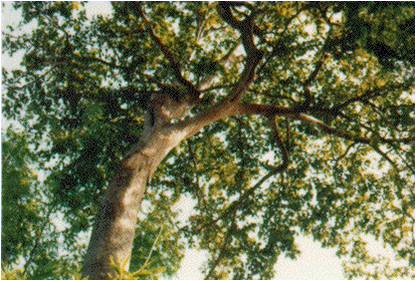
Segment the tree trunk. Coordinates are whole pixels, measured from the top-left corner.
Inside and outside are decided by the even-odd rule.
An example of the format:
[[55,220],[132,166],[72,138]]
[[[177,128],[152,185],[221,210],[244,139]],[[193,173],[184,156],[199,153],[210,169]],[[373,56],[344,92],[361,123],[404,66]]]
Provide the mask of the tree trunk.
[[[113,179],[110,184],[98,214],[96,220],[84,262],[83,275],[91,279],[109,279],[113,271],[110,264],[110,256],[117,262],[122,262],[130,259],[131,252],[135,233],[138,211],[145,193],[146,186],[148,181],[151,177],[159,164],[169,152],[173,148],[186,136],[181,131],[175,130],[170,127],[160,127],[152,130],[143,136],[141,140],[136,146],[125,158],[122,162],[121,167],[117,174]],[[129,262],[126,262],[127,266],[127,271]]]
[[215,106],[203,114],[178,122],[186,116],[192,106],[185,100],[178,100],[166,94],[153,94],[150,101],[150,110],[145,116],[145,126],[143,135],[140,141],[123,160],[120,169],[110,184],[96,219],[84,263],[82,275],[91,279],[109,279],[114,271],[111,267],[111,257],[115,262],[127,264],[125,270],[128,268],[136,227],[138,211],[145,193],[147,183],[160,163],[170,151],[183,140],[191,136],[210,123],[239,112],[234,102],[225,101],[220,106]]

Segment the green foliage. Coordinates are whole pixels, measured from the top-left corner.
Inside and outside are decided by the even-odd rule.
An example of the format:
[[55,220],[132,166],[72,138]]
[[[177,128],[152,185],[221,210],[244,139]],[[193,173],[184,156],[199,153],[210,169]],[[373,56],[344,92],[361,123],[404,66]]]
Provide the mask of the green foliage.
[[[40,169],[35,165],[36,156],[31,150],[27,140],[27,133],[14,131],[11,127],[2,134],[2,214],[3,218],[2,231],[2,266],[8,279],[37,279],[55,275],[65,277],[69,276],[79,262],[80,249],[75,245],[67,246],[65,250],[71,250],[75,253],[62,256],[61,234],[57,232],[59,222],[53,217],[56,207],[47,201],[50,196],[48,188],[40,181],[36,171]],[[23,268],[14,268],[18,264],[23,264]]]
[[[208,251],[209,259],[204,271],[210,278],[271,279],[275,273],[275,263],[280,255],[297,258],[296,236],[310,235],[325,247],[334,247],[343,261],[346,276],[373,278],[414,277],[414,141],[382,143],[382,139],[414,139],[414,3],[312,3],[290,2],[268,3],[255,2],[260,15],[254,20],[266,39],[256,42],[265,55],[258,69],[257,77],[242,100],[249,102],[300,108],[306,98],[302,94],[307,86],[313,96],[312,108],[339,108],[336,115],[308,112],[332,127],[370,138],[370,144],[361,144],[326,133],[316,127],[295,120],[280,118],[276,124],[290,155],[288,170],[277,176],[271,175],[272,167],[280,164],[282,160],[266,120],[259,116],[235,116],[210,125],[172,151],[158,169],[148,188],[137,228],[131,260],[131,272],[123,271],[123,265],[115,263],[121,279],[170,277],[178,270],[186,245]],[[176,79],[165,57],[144,30],[142,19],[131,11],[130,3],[114,2],[112,14],[88,17],[83,2],[79,8],[70,2],[15,2],[13,6],[21,12],[21,24],[5,30],[2,37],[4,53],[11,56],[23,55],[19,69],[3,70],[3,111],[5,118],[25,133],[3,131],[2,262],[12,269],[23,262],[27,279],[76,278],[101,194],[116,171],[121,159],[141,135],[148,92],[158,89],[160,83],[174,84]],[[178,59],[184,76],[195,84],[210,75],[215,75],[213,88],[203,93],[203,102],[193,109],[192,115],[223,99],[236,81],[245,61],[241,45],[224,66],[216,61],[240,44],[239,33],[220,18],[216,10],[217,3],[197,2],[143,3],[156,33]],[[383,257],[370,256],[365,242],[370,236],[395,251],[398,265]],[[180,221],[176,207],[188,198],[195,206],[189,218]],[[241,20],[250,9],[246,7],[235,7],[234,14]],[[319,63],[323,65],[309,85],[304,83]],[[24,277],[16,271],[5,271],[8,279]],[[28,32],[19,29],[28,24],[34,27]],[[268,180],[252,189],[269,172]],[[45,179],[40,180],[32,171],[38,171]]]
[[414,36],[415,32],[414,27],[414,3],[402,3],[398,5],[395,3],[384,3],[380,5],[370,2],[365,4],[358,4],[346,5],[346,30],[345,35],[341,40],[341,45],[344,46],[344,51],[350,51],[358,46],[364,47],[376,56],[382,65],[392,68],[396,60],[404,61],[414,66]]
[[1,275],[1,279],[4,280],[22,280],[26,279],[24,275],[20,269],[14,269],[16,270],[4,271],[2,269]]
[[37,177],[34,171],[29,168],[27,159],[31,157],[29,149],[23,135],[13,132],[9,130],[7,135],[3,136],[2,151],[3,158],[2,173],[2,213],[4,218],[2,228],[2,263],[9,264],[16,262],[22,249],[28,249],[31,244],[33,232],[33,225],[42,220],[40,214],[41,204],[33,195],[33,185]]
[[127,271],[124,269],[127,265],[129,261],[127,258],[127,260],[122,262],[123,263],[117,263],[112,260],[111,263],[115,270],[115,271],[116,272],[109,277],[113,280],[138,280],[153,279],[151,280],[159,279],[161,273],[165,272],[163,267],[157,268],[147,269],[147,264],[144,265],[136,271],[132,272],[131,271]]

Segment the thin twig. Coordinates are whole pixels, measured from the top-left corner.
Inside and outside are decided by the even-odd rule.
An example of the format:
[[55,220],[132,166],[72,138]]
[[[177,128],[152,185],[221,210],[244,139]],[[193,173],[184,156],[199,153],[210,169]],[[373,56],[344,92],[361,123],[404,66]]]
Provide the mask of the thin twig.
[[155,247],[162,233],[163,229],[163,227],[160,227],[159,233],[158,234],[152,245],[151,249],[142,267],[140,268],[145,268],[149,262],[152,255],[155,249]]
[[36,240],[34,245],[28,255],[28,258],[23,268],[23,272],[22,275],[24,276],[26,273],[35,255],[36,251],[39,246],[40,240],[46,227],[46,226],[49,222],[49,220],[50,216],[56,207],[57,206],[52,206],[48,211],[45,217],[46,217],[43,223],[40,227],[40,233],[36,236]]
[[232,232],[236,227],[235,221],[235,217],[236,213],[234,212],[230,229],[226,232],[226,235],[223,241],[217,257],[213,262],[213,264],[210,268],[209,272],[207,274],[204,279],[207,280],[208,280],[214,276],[211,275],[213,275],[217,266],[224,256],[225,252],[226,249],[229,244],[229,240],[230,240],[232,236]]
[[212,225],[219,221],[219,220],[224,218],[237,211],[238,207],[240,207],[257,189],[261,187],[263,183],[269,179],[269,178],[286,170],[289,164],[289,155],[288,151],[280,137],[278,133],[276,125],[273,118],[273,120],[270,120],[275,140],[282,154],[282,164],[274,167],[270,167],[271,171],[260,179],[258,182],[241,195],[239,199],[230,204],[221,215],[220,215],[215,219],[208,223],[202,225],[197,229],[200,230],[210,225]]

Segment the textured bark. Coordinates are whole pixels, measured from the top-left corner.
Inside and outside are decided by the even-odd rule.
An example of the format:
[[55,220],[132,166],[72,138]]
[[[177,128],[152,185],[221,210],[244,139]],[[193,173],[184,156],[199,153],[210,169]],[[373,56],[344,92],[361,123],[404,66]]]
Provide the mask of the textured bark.
[[166,126],[152,129],[143,135],[142,139],[130,153],[124,159],[118,173],[112,180],[102,203],[101,208],[97,216],[84,263],[83,275],[91,279],[107,279],[111,278],[112,270],[110,262],[110,256],[117,262],[121,262],[130,258],[137,221],[137,216],[140,205],[145,193],[147,183],[159,164],[165,157],[171,149],[178,145],[185,135],[179,131]]

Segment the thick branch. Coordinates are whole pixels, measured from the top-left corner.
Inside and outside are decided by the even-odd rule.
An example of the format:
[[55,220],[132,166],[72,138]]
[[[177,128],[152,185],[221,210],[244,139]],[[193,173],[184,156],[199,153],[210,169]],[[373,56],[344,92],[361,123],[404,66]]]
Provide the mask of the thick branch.
[[236,20],[232,14],[231,10],[229,5],[225,3],[220,3],[218,6],[218,12],[222,19],[240,32],[244,48],[247,56],[244,69],[241,75],[239,80],[235,86],[232,90],[231,95],[231,100],[238,100],[241,96],[246,90],[250,84],[254,79],[255,74],[255,70],[262,58],[263,54],[255,45],[254,40],[254,19],[253,15],[248,16],[247,18],[241,21]]
[[[244,20],[240,21],[236,19],[233,15],[231,10],[231,6],[235,6],[237,5],[239,6],[244,5],[244,2],[220,2],[218,6],[218,10],[219,14],[224,21],[232,27],[241,31],[246,28],[246,23],[245,21],[250,18],[252,19],[254,15],[253,10],[251,15],[249,16]],[[253,33],[259,36],[261,35],[261,32],[257,26],[253,25],[252,30]]]
[[291,108],[274,105],[256,104],[252,103],[250,104],[246,104],[240,103],[237,110],[237,113],[241,115],[251,115],[255,114],[268,116],[277,115],[283,116],[291,114],[295,114],[300,112],[299,110],[295,108]]
[[310,124],[319,126],[324,132],[333,135],[349,140],[359,143],[369,144],[373,142],[372,140],[364,137],[358,136],[353,135],[348,132],[336,129],[336,128],[331,127],[320,120],[317,119],[312,116],[307,115],[302,113],[298,114],[296,114],[292,116],[288,116],[290,117],[297,120],[303,121]]
[[[297,120],[317,126],[327,133],[336,136],[359,143],[370,144],[377,142],[377,141],[390,144],[399,142],[406,143],[414,142],[414,137],[403,138],[399,139],[389,139],[378,136],[373,139],[368,138],[352,134],[350,132],[344,131],[331,127],[320,120],[303,112],[309,112],[309,108],[302,109],[285,107],[272,105],[256,104],[250,104],[236,103],[229,100],[225,100],[220,104],[214,106],[197,116],[180,122],[176,125],[178,128],[187,130],[187,137],[191,136],[207,125],[224,118],[236,115],[253,115],[276,116],[285,116],[291,119]],[[325,114],[332,111],[324,108],[320,112],[318,108],[313,108],[315,113],[323,113]]]
[[[320,127],[323,131],[329,134],[335,135],[342,138],[354,141],[358,143],[370,144],[377,140],[381,142],[389,144],[399,142],[405,143],[409,143],[414,141],[414,137],[403,138],[397,139],[391,139],[385,138],[378,136],[376,138],[372,139],[354,135],[348,132],[336,129],[326,124],[320,120],[312,116],[302,113],[309,111],[309,108],[305,108],[304,111],[300,110],[297,108],[290,108],[278,106],[257,104],[240,104],[237,110],[237,113],[242,115],[247,114],[275,115],[282,116],[286,116],[291,119],[298,120]],[[331,111],[322,107],[321,113],[327,113]],[[320,112],[318,108],[314,108],[315,114]]]
[[215,105],[203,112],[196,116],[192,118],[186,119],[173,126],[180,130],[186,130],[186,138],[190,137],[196,133],[201,129],[207,125],[230,116],[235,115],[237,111],[238,103],[233,102],[228,100],[225,100],[219,104]]
[[234,115],[243,115],[256,114],[270,117],[272,121],[271,123],[274,136],[277,144],[282,154],[282,164],[274,168],[262,178],[252,187],[245,192],[238,200],[234,202],[219,216],[208,224],[200,225],[199,230],[218,221],[236,211],[240,205],[244,203],[265,181],[277,173],[281,172],[287,168],[289,157],[288,151],[281,139],[278,133],[274,120],[274,116],[285,116],[291,119],[297,120],[317,126],[328,134],[337,136],[357,143],[361,143],[369,145],[373,148],[395,167],[394,162],[384,153],[379,150],[376,144],[377,142],[388,143],[403,141],[405,142],[414,140],[412,138],[399,140],[395,139],[388,139],[378,138],[372,139],[353,134],[349,132],[337,129],[330,126],[312,116],[307,115],[301,112],[296,108],[290,108],[278,106],[257,104],[245,104],[239,103],[237,104],[226,101],[219,106],[214,107],[202,114],[188,121],[188,125],[191,129],[189,134],[193,134],[206,125],[226,117]]

